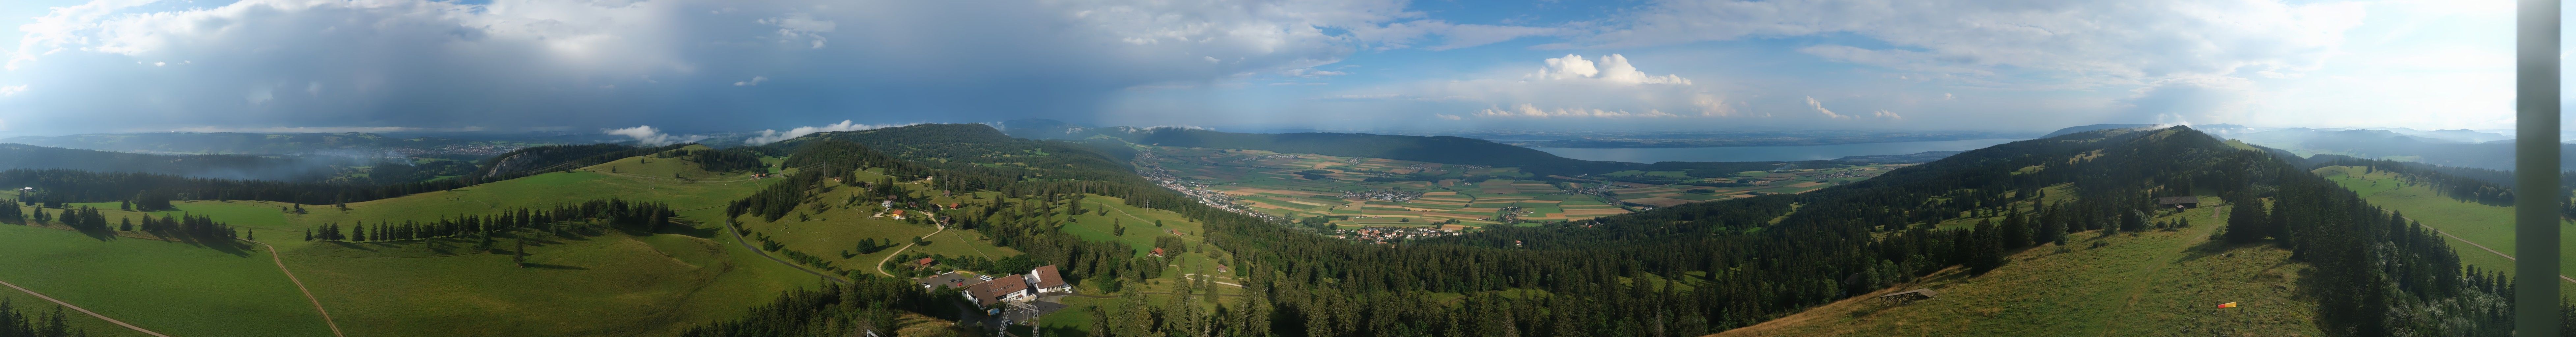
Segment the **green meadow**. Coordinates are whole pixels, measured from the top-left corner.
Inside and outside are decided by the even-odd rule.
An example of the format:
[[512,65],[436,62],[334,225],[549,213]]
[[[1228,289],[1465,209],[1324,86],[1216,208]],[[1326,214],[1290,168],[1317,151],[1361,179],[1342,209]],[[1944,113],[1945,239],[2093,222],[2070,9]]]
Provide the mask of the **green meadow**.
[[[2388,171],[2366,172],[2360,167],[2336,166],[2317,169],[2315,173],[2337,182],[2363,196],[2372,204],[2398,212],[2410,219],[2454,236],[2449,243],[2464,262],[2482,269],[2513,272],[2513,262],[2470,244],[2470,242],[2507,254],[2514,254],[2515,245],[2512,208],[2456,200],[2442,195],[2423,183],[2410,181]],[[2562,271],[2576,270],[2576,259],[2566,258],[2575,254],[2562,254]],[[2561,221],[2562,232],[2576,232],[2576,221]],[[2562,237],[2562,247],[2576,247],[2576,236]],[[2562,287],[2564,293],[2576,296],[2576,286]]]
[[[170,210],[150,212],[115,211],[116,203],[95,203],[111,220],[185,213],[210,216],[254,233],[279,248],[285,261],[351,336],[544,336],[671,335],[692,324],[739,317],[745,308],[765,303],[786,290],[819,286],[820,278],[756,255],[717,229],[723,205],[778,179],[757,179],[748,174],[705,172],[682,158],[633,157],[583,169],[347,205],[300,205],[247,201],[184,201]],[[262,250],[217,249],[148,239],[148,234],[121,232],[103,239],[60,229],[0,225],[0,253],[39,257],[31,267],[0,270],[0,278],[141,326],[177,336],[322,336],[330,333],[312,307]],[[419,220],[611,198],[669,203],[694,230],[566,236],[526,231],[529,268],[516,267],[508,256],[470,248],[477,242],[464,238],[354,243],[301,241],[301,231],[324,224]],[[494,246],[503,253],[515,248],[516,239],[506,234]]]
[[[305,297],[288,280],[264,250],[220,250],[163,241],[117,237],[103,240],[64,230],[0,224],[0,255],[13,256],[10,268],[0,268],[0,279],[138,326],[176,336],[327,336],[331,332]],[[51,303],[34,307],[51,308]]]

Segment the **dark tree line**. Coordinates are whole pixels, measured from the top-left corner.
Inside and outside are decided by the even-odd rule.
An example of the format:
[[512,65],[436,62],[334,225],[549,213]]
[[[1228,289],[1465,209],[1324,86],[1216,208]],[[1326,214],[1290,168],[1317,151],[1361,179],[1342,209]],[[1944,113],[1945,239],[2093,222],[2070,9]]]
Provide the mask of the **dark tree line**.
[[408,220],[399,222],[357,223],[348,225],[324,224],[307,234],[307,240],[340,241],[395,241],[476,235],[519,229],[551,229],[545,225],[563,222],[582,221],[598,221],[614,227],[648,232],[661,230],[677,214],[666,205],[656,202],[636,202],[617,199],[604,199],[577,203],[560,204],[549,208],[521,208],[481,215],[460,215],[427,222]]
[[326,183],[190,178],[178,176],[140,173],[111,173],[65,170],[0,170],[0,185],[35,187],[40,193],[25,196],[21,201],[57,207],[69,203],[126,201],[136,203],[144,209],[166,209],[168,202],[176,200],[255,200],[320,205],[383,199],[418,193],[458,188],[469,185],[454,179],[381,185],[350,183]]
[[715,172],[749,171],[753,172],[762,171],[765,166],[760,159],[760,155],[751,151],[735,150],[687,150],[675,155],[679,157],[685,157],[699,165],[703,170]]

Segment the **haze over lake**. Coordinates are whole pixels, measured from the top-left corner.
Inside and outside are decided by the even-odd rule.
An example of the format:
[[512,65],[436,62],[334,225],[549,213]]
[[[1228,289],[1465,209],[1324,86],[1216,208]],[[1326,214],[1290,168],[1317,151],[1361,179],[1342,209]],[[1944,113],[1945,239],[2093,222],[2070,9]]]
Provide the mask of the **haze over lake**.
[[1828,160],[1850,156],[1909,154],[1928,151],[1960,151],[1976,149],[2021,140],[2017,138],[1994,138],[1944,141],[1874,143],[1806,146],[1736,147],[1670,148],[1532,148],[1567,158],[1589,160],[1649,163],[1667,161],[1712,162]]

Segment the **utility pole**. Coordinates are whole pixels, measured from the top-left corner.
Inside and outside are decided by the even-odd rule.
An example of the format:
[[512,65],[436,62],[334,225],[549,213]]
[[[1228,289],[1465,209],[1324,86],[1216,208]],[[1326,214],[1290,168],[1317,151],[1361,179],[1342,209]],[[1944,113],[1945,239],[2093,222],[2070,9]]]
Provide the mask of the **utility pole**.
[[2515,330],[2518,336],[2559,336],[2559,317],[2560,234],[2557,208],[2566,198],[2560,188],[2561,156],[2560,148],[2561,4],[2555,0],[2522,0],[2517,7],[2516,182],[2515,221],[2516,225]]
[[[1032,304],[1024,302],[1002,301],[1010,306],[1014,310],[1026,312],[1031,320],[1029,324],[1032,329],[1032,335],[1029,337],[1042,337],[1042,332],[1039,323],[1039,315],[1041,312]],[[1003,326],[1007,328],[1007,313],[1003,317]],[[1030,301],[1037,301],[1033,297]]]

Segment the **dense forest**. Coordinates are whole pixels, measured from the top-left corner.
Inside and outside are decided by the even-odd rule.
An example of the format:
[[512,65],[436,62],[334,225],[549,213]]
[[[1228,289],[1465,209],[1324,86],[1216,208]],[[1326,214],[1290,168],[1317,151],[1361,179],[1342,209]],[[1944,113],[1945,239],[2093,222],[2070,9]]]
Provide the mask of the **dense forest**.
[[[1042,147],[1051,142],[982,139],[992,145],[910,147],[890,141],[892,162],[867,150],[879,145],[830,145],[849,155],[798,160],[845,163],[848,168],[916,165],[930,169],[909,174],[940,177],[941,187],[993,190],[1035,201],[1017,205],[985,205],[959,210],[965,222],[1042,261],[1069,266],[1068,277],[1111,282],[1148,273],[1124,252],[1103,252],[1032,221],[1078,193],[1117,196],[1136,206],[1172,210],[1207,222],[1209,243],[1236,254],[1227,257],[1248,276],[1249,295],[1229,300],[1213,315],[1164,307],[1101,318],[1138,324],[1097,332],[1106,336],[1175,335],[1265,336],[1275,334],[1319,336],[1370,335],[1675,336],[1704,334],[1759,322],[1956,265],[1980,272],[2009,262],[2001,257],[2022,248],[2063,243],[2074,233],[2133,231],[2188,224],[2148,223],[2152,197],[2211,194],[2262,211],[2223,230],[2238,241],[2286,246],[2318,269],[2315,286],[2300,289],[2322,299],[2318,324],[2335,336],[2460,336],[2492,334],[2504,325],[2502,296],[2511,292],[2495,273],[2465,269],[2440,240],[2268,151],[2237,150],[2188,128],[2143,131],[2113,130],[2005,144],[1895,171],[1879,178],[1810,193],[1693,204],[1644,213],[1526,228],[1501,229],[1385,247],[1335,239],[1198,204],[1132,179],[1061,179],[1058,171],[1113,171],[1120,165],[1075,166],[960,179],[987,183],[948,185],[949,167],[1019,163],[1015,148]],[[1971,228],[1942,230],[1923,225],[1966,216],[1997,216]],[[730,324],[803,324],[823,316],[772,315]],[[2077,197],[2068,202],[2044,202],[2044,188],[2069,183]],[[1496,296],[1498,290],[1539,289],[1548,296]],[[1439,292],[1466,296],[1449,306],[1431,301]],[[797,179],[801,190],[821,187],[821,175]],[[801,200],[784,190],[775,202]]]
[[[2365,173],[2386,171],[2396,173],[2410,183],[2425,184],[2441,195],[2457,200],[2501,207],[2511,207],[2514,201],[2513,173],[2509,171],[2435,165],[2422,163],[2387,160],[2362,159],[2336,155],[2319,155],[2310,159],[2312,168],[2332,166],[2353,166],[2362,167]],[[2576,170],[2561,173],[2562,190],[2576,190]],[[2563,217],[2576,218],[2576,202],[2562,201],[2560,208]]]
[[[452,189],[535,174],[577,168],[629,157],[649,155],[678,149],[692,144],[681,144],[659,147],[640,147],[610,144],[531,147],[489,159],[484,164],[471,166],[474,173],[451,179],[428,179],[435,176],[460,174],[470,167],[458,162],[444,161],[422,164],[390,162],[378,163],[371,175],[382,178],[291,181],[200,178],[166,174],[127,172],[103,172],[67,169],[14,169],[0,172],[0,185],[36,188],[35,193],[18,195],[17,201],[57,208],[69,203],[124,201],[149,211],[165,208],[169,201],[202,200],[253,200],[315,205],[325,205],[376,200],[426,192]],[[761,167],[757,155],[737,150],[721,151],[690,151],[685,156],[717,170],[756,170]]]

